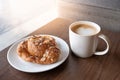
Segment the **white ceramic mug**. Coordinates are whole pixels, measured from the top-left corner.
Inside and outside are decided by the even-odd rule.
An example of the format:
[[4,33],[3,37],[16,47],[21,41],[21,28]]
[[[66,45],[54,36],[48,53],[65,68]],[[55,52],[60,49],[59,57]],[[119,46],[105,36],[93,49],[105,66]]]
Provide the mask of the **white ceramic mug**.
[[[69,39],[71,48],[74,54],[80,57],[84,58],[92,56],[93,54],[98,55],[103,55],[107,53],[109,49],[110,45],[109,47],[110,42],[109,44],[110,40],[106,36],[100,33],[101,29],[99,25],[93,22],[87,21],[77,21],[79,22],[75,22],[70,25],[69,30]],[[104,39],[102,40],[105,41],[105,42],[107,46],[105,50],[104,51],[96,52],[96,50],[98,43],[98,38]],[[87,25],[89,28],[89,26],[95,29],[95,32],[92,33],[91,31],[91,33],[85,29],[79,29],[78,30],[79,26],[81,27],[85,25]],[[83,32],[83,34],[75,32],[74,30],[78,31],[77,30],[80,32],[82,30]],[[77,25],[78,27],[78,28],[76,27]],[[75,26],[76,28],[76,29],[74,28]],[[85,35],[84,33],[85,31]]]

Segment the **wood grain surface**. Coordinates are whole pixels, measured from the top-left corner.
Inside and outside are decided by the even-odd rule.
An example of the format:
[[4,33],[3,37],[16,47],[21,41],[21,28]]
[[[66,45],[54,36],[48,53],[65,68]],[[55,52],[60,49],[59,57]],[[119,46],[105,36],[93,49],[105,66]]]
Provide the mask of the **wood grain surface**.
[[[80,58],[74,55],[70,49],[70,54],[67,60],[61,65],[56,68],[49,71],[44,72],[40,73],[25,73],[17,70],[10,66],[8,62],[6,57],[9,47],[0,52],[0,80],[120,80],[120,39],[119,32],[107,31],[109,30],[102,29],[102,33],[106,35],[110,38],[111,42],[111,46],[110,50],[107,55],[101,56],[93,56],[89,58],[83,59],[84,58]],[[42,34],[49,34],[61,37],[63,39],[69,44],[68,30],[69,26],[72,22],[72,21],[61,18],[58,18],[53,21],[49,23],[43,27],[39,29],[31,34],[29,35]],[[103,50],[105,47],[105,43],[100,40],[99,43],[98,49],[96,50]]]

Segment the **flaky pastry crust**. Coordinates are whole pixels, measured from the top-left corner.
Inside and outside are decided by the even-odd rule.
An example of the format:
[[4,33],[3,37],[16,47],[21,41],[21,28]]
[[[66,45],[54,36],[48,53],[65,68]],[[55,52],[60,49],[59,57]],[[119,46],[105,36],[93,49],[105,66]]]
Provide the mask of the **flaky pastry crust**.
[[40,64],[49,64],[54,63],[59,59],[60,53],[60,49],[57,48],[57,45],[54,38],[49,36],[45,36],[41,35],[43,36],[37,35],[33,35],[35,36],[32,36],[23,41],[19,43],[17,48],[17,52],[20,57],[26,61]]

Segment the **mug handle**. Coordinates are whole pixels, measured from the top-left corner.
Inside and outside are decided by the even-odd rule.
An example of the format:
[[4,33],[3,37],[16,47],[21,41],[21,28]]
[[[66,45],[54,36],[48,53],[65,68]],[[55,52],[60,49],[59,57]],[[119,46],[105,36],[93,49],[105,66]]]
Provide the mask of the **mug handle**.
[[95,55],[103,55],[107,53],[110,47],[110,41],[108,37],[103,34],[100,34],[98,37],[105,41],[107,45],[107,48],[103,51],[95,52]]

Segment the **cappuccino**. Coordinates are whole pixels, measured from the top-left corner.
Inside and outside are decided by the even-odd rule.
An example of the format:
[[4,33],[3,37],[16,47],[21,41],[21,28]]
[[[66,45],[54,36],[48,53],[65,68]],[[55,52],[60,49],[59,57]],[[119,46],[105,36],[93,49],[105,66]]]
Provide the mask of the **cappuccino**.
[[[74,54],[80,57],[85,58],[92,56],[93,54],[98,55],[103,55],[107,53],[109,49],[110,45],[109,47],[109,42],[110,42],[108,38],[106,38],[108,37],[102,34],[101,35],[101,31],[100,33],[101,29],[99,25],[93,22],[87,21],[78,21],[73,23],[69,26],[69,38],[71,50],[72,50]],[[98,44],[98,40],[99,42],[98,38],[103,39],[101,40],[105,41],[106,45],[106,49],[102,51],[99,52],[98,50],[96,53],[96,51]]]
[[72,31],[73,31],[78,34],[81,35],[86,35],[84,36],[88,35],[92,35],[97,33],[97,29],[94,27],[89,25],[83,24],[78,24],[80,25],[76,25],[72,27]]

